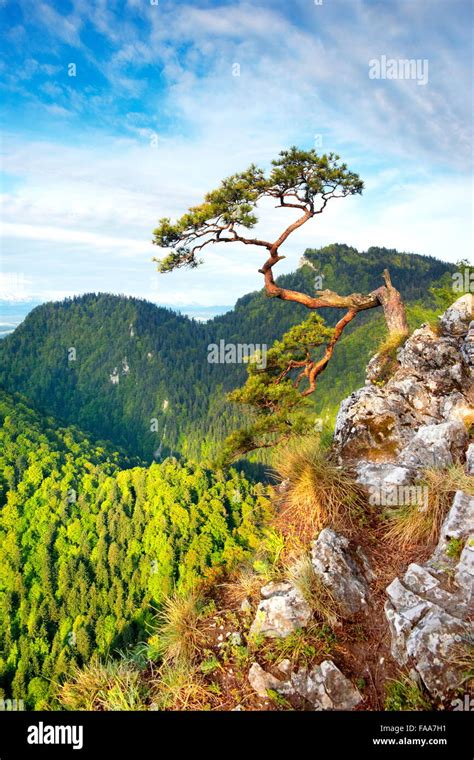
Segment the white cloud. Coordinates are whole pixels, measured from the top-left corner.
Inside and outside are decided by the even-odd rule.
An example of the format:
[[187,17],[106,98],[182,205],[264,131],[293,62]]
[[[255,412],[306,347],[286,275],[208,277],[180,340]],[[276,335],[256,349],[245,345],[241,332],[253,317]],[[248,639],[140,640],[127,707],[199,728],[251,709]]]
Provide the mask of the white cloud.
[[[27,240],[45,241],[66,244],[71,247],[80,244],[90,246],[91,250],[96,252],[113,250],[116,255],[131,255],[135,253],[143,254],[147,246],[143,241],[110,236],[73,228],[63,228],[56,226],[19,224],[4,222],[2,226],[2,233],[5,238],[17,238]],[[151,254],[151,241],[149,246]]]
[[[334,0],[318,7],[306,2],[294,2],[304,24],[294,24],[287,4],[242,2],[211,9],[181,3],[157,8],[131,0],[127,4],[147,20],[149,31],[114,15],[114,4],[102,0],[94,4],[76,3],[62,30],[56,10],[43,17],[51,35],[79,48],[112,84],[111,91],[63,89],[61,96],[54,81],[43,87],[44,94],[59,101],[46,104],[54,120],[95,110],[111,117],[109,126],[82,134],[77,121],[64,132],[64,141],[7,136],[4,168],[16,181],[4,195],[5,257],[7,268],[33,272],[35,294],[107,290],[151,296],[169,305],[230,303],[245,292],[261,287],[261,252],[229,245],[207,249],[203,269],[158,277],[149,259],[159,251],[150,245],[151,232],[160,216],[179,216],[222,178],[254,162],[266,164],[283,148],[295,143],[310,147],[316,133],[323,134],[323,150],[336,149],[366,182],[365,196],[332,203],[321,217],[300,229],[284,248],[289,257],[279,265],[281,272],[293,270],[303,249],[337,241],[365,248],[376,244],[428,254],[452,261],[472,250],[470,186],[466,176],[470,140],[466,126],[467,100],[459,94],[468,81],[461,62],[443,44],[439,30],[416,3],[372,4]],[[367,75],[369,58],[383,53],[402,57],[430,55],[430,85],[423,88],[412,82],[371,82]],[[112,50],[100,62],[86,49],[80,33],[88,22],[105,37]],[[143,97],[143,112],[135,104],[119,124],[113,97],[124,88]],[[265,217],[265,236],[276,237],[284,224],[281,211],[271,210]],[[459,34],[455,15],[443,14],[448,35]],[[140,68],[146,64],[155,66],[158,89],[148,70],[144,82]],[[233,62],[241,63],[241,77],[232,77]],[[424,44],[413,42],[422,30],[428,29]],[[159,139],[156,148],[149,143],[155,129]],[[131,138],[119,136],[127,128]]]

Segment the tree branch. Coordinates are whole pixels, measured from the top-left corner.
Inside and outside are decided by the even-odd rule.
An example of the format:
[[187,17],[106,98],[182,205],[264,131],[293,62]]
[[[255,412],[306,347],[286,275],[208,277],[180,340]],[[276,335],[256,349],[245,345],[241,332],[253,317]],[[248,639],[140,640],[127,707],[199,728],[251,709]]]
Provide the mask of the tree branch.
[[292,232],[304,224],[313,214],[310,210],[306,210],[306,212],[297,220],[293,223],[287,227],[277,240],[273,243],[270,249],[270,253],[272,257],[277,251],[281,244],[282,245]]
[[309,388],[301,394],[304,397],[310,395],[316,390],[316,379],[324,370],[328,364],[332,356],[335,345],[341,336],[344,329],[356,315],[358,311],[350,310],[338,321],[334,329],[334,333],[326,348],[325,354],[321,360],[315,363],[308,373]]

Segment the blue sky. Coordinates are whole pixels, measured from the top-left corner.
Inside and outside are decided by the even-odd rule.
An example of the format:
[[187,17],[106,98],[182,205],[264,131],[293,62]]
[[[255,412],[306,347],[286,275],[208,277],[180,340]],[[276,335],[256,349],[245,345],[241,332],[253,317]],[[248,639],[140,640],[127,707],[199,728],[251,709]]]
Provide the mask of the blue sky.
[[[161,216],[179,216],[225,176],[254,162],[266,168],[280,150],[291,145],[337,152],[366,182],[364,195],[339,201],[289,239],[279,271],[292,271],[305,247],[343,241],[356,246],[384,245],[455,261],[472,251],[472,3],[468,0],[261,0],[234,2],[227,0],[157,0],[77,0],[63,1],[0,0],[4,41],[1,68],[3,112],[3,243],[1,295],[9,300],[48,299],[97,290],[135,294],[185,310],[233,303],[241,294],[260,287],[261,251],[231,246],[209,248],[202,269],[158,276],[150,259],[159,252],[150,243],[152,230]],[[428,80],[424,85],[413,79],[370,79],[368,62],[382,57],[428,61]],[[261,231],[274,236],[292,219],[291,210],[261,209]]]

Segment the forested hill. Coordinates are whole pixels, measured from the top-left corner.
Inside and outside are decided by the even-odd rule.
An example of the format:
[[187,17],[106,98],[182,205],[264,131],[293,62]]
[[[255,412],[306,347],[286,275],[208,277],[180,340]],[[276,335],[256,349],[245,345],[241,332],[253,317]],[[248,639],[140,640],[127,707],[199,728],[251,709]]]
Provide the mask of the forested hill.
[[[371,247],[365,253],[343,244],[333,244],[317,249],[307,249],[301,259],[299,268],[293,273],[279,277],[277,282],[284,287],[314,294],[316,284],[322,289],[333,290],[341,294],[348,294],[353,292],[368,293],[383,284],[382,275],[384,268],[390,269],[392,281],[402,294],[405,301],[410,302],[418,300],[430,306],[430,286],[446,274],[456,271],[457,267],[434,258],[410,253],[400,253],[393,249]],[[222,332],[239,340],[246,336],[249,342],[262,342],[262,332],[270,343],[277,339],[292,326],[300,322],[309,315],[305,306],[268,298],[263,289],[246,295],[238,300],[233,310],[212,320],[208,326],[216,333]],[[320,312],[328,324],[335,325],[340,315],[340,310],[327,309]]]
[[91,442],[77,429],[65,428],[31,410],[19,395],[11,396],[0,390],[0,696],[24,700],[27,708],[52,709],[57,686],[73,664],[87,663],[95,653],[100,656],[145,639],[158,604],[175,589],[191,589],[198,583],[214,582],[219,574],[241,562],[258,546],[270,514],[265,486],[250,484],[243,475],[231,470],[224,479],[198,466],[181,464],[172,459],[149,467],[132,467],[122,455]]
[[[214,343],[271,344],[292,326],[307,316],[307,311],[299,305],[268,298],[262,290],[241,297],[232,311],[203,324],[139,299],[105,294],[91,294],[37,307],[13,333],[0,342],[0,383],[6,390],[23,392],[34,406],[68,423],[77,425],[99,439],[106,439],[149,461],[174,451],[199,459],[210,453],[230,430],[241,425],[242,410],[227,404],[224,393],[242,383],[246,370],[243,364],[208,364],[208,345]],[[444,274],[454,271],[456,267],[431,258],[373,247],[363,254],[343,244],[305,252],[303,267],[277,280],[283,285],[313,294],[316,285],[343,293],[369,291],[380,285],[384,267],[390,268],[393,281],[408,302],[420,301],[430,306],[429,287]],[[360,376],[347,374],[336,399],[331,387],[335,379],[329,366],[316,402],[323,407],[333,406],[340,399],[360,383]],[[360,339],[352,343],[351,359],[363,371],[373,346],[360,332]],[[367,321],[377,319],[375,312],[360,315],[338,346],[340,354],[345,341]],[[337,310],[327,310],[321,313],[330,325],[338,317]]]
[[139,299],[103,294],[89,294],[61,302],[48,303],[34,309],[22,324],[0,344],[0,384],[9,391],[22,391],[35,407],[93,433],[95,437],[107,439],[151,460],[163,437],[168,435],[171,447],[179,448],[182,443],[178,431],[185,429],[188,422],[205,416],[210,386],[202,326],[174,312]]

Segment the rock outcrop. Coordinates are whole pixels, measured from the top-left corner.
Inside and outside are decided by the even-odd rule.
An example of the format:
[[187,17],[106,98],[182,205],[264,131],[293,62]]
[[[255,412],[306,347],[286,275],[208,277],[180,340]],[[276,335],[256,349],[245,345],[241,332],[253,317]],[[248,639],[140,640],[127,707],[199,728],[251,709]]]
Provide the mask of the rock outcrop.
[[[373,578],[368,559],[359,547],[352,547],[347,538],[331,529],[327,528],[322,530],[313,543],[311,549],[311,562],[315,575],[327,589],[337,604],[340,615],[345,619],[352,619],[359,613],[366,613],[368,608],[369,584]],[[313,616],[311,608],[299,589],[290,581],[270,582],[261,588],[260,593],[263,598],[259,604],[250,631],[251,636],[261,635],[271,638],[282,638],[307,625]]]
[[[426,325],[414,332],[397,354],[398,368],[384,386],[377,382],[377,355],[369,364],[367,385],[342,402],[336,423],[335,448],[342,464],[354,471],[357,480],[372,491],[387,493],[396,486],[408,486],[416,481],[426,468],[446,469],[458,461],[463,464],[468,475],[474,475],[474,443],[469,444],[468,427],[474,420],[474,341],[473,296],[467,294],[454,303],[439,320],[438,331]],[[474,498],[459,490],[442,527],[438,545],[429,560],[423,564],[411,563],[402,577],[394,579],[387,588],[386,617],[390,627],[392,656],[420,680],[434,698],[443,698],[461,685],[463,676],[459,653],[468,638],[472,639],[472,604],[474,585]]]
[[[415,331],[398,352],[398,368],[384,386],[377,382],[378,356],[369,363],[367,384],[342,403],[336,422],[335,451],[343,467],[353,471],[357,481],[367,487],[371,495],[407,493],[413,499],[423,487],[413,485],[427,468],[445,469],[456,463],[462,463],[468,475],[474,475],[474,443],[469,443],[468,427],[474,420],[474,326],[472,310],[472,297],[469,293],[452,305],[440,319],[438,331],[426,325]],[[459,489],[444,521],[437,546],[427,562],[412,562],[403,574],[393,579],[386,589],[385,616],[389,626],[393,659],[424,685],[434,699],[444,699],[463,683],[462,649],[472,637],[474,574],[474,497]],[[342,620],[351,620],[376,608],[372,602],[370,585],[374,577],[366,554],[343,535],[327,526],[311,544],[311,562],[315,575],[337,603]],[[287,659],[277,666],[281,676],[266,671],[256,662],[250,668],[249,679],[258,696],[266,697],[270,689],[286,697],[303,699],[316,710],[354,709],[361,701],[361,695],[333,663],[327,660],[318,665],[294,670]],[[261,589],[262,597],[250,633],[272,637],[284,637],[307,625],[313,618],[312,609],[294,582],[269,583]],[[428,508],[428,499],[407,502],[421,510]],[[390,502],[381,500],[372,503],[399,505],[398,501]]]
[[342,402],[336,422],[335,435],[335,450],[344,466],[353,468],[359,482],[365,485],[407,484],[413,482],[425,467],[447,467],[457,461],[463,461],[468,441],[466,422],[474,420],[474,336],[472,294],[467,294],[454,303],[440,319],[438,331],[426,325],[415,331],[398,352],[398,368],[384,386],[371,381]]
[[261,588],[261,594],[264,598],[258,606],[255,618],[250,629],[250,636],[263,635],[270,638],[285,637],[297,629],[306,626],[311,617],[311,609],[298,589],[289,582],[272,582]]
[[353,549],[348,539],[329,528],[325,528],[320,533],[318,537],[312,544],[311,556],[313,568],[316,574],[338,604],[339,610],[343,618],[349,619],[361,612],[366,613],[368,609],[367,604],[369,593],[369,584],[373,577],[367,558],[360,548]]
[[314,710],[353,710],[362,700],[360,693],[336,666],[333,662],[326,660],[319,665],[309,668],[302,668],[292,673],[289,661],[285,661],[278,666],[285,676],[282,680],[265,671],[257,662],[252,665],[249,672],[249,680],[256,693],[261,697],[267,697],[270,689],[286,697],[295,697],[302,698],[311,705]]
[[388,599],[385,609],[391,632],[392,654],[399,664],[412,668],[432,695],[441,698],[462,684],[463,668],[459,663],[459,650],[465,646],[471,628],[470,621],[474,608],[472,603],[474,587],[474,498],[458,490],[442,528],[439,542],[431,558],[423,565],[411,564],[401,580],[397,577],[387,588]]

